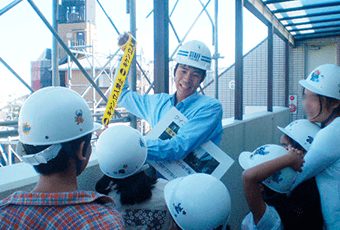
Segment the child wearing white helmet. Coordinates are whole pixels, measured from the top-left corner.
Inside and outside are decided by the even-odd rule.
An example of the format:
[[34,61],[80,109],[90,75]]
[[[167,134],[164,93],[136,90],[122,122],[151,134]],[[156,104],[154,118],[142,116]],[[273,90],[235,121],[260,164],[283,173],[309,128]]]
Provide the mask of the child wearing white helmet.
[[[300,119],[292,122],[284,128],[278,127],[283,133],[280,140],[281,148],[275,145],[260,146],[255,152],[262,152],[262,154],[251,154],[248,152],[242,153],[239,158],[240,164],[246,170],[244,173],[244,185],[251,189],[258,177],[264,177],[268,174],[267,169],[271,172],[275,172],[274,175],[281,174],[283,179],[280,184],[280,188],[273,187],[273,183],[266,183],[268,179],[263,182],[264,185],[262,193],[262,198],[255,202],[265,203],[269,206],[268,211],[274,208],[273,212],[277,217],[270,219],[281,223],[281,227],[285,229],[323,229],[323,221],[320,204],[320,198],[314,178],[305,182],[298,187],[289,194],[290,189],[296,176],[290,177],[284,175],[287,170],[292,171],[291,167],[281,170],[288,159],[281,159],[286,157],[293,156],[293,163],[297,155],[292,154],[292,147],[299,151],[302,157],[309,149],[316,135],[321,128],[317,125],[305,119]],[[243,223],[250,229],[249,225],[256,224],[251,222],[252,219],[249,214]],[[254,206],[252,212],[258,213],[262,213],[261,206]],[[248,201],[254,198],[247,197],[249,190],[245,191],[245,193]],[[248,170],[252,165],[258,165],[256,168]],[[289,150],[289,154],[285,155],[285,149]],[[266,229],[263,227],[256,226],[260,229]],[[261,218],[262,226],[265,222]],[[259,195],[259,190],[254,189]],[[301,157],[297,159],[298,163]],[[282,189],[284,184],[286,187]],[[310,221],[312,217],[313,221]],[[264,164],[260,163],[267,162]],[[286,179],[291,178],[291,180]]]
[[18,122],[19,142],[16,151],[21,154],[24,162],[31,164],[40,175],[39,180],[31,192],[16,192],[0,202],[0,229],[124,229],[122,216],[115,210],[102,204],[113,200],[96,192],[78,191],[77,182],[77,176],[81,174],[87,165],[92,151],[91,144],[91,134],[101,127],[99,123],[94,123],[91,112],[86,102],[76,91],[63,87],[46,87],[35,92],[26,100],[21,109]]
[[96,150],[99,166],[104,175],[96,184],[96,191],[107,195],[114,199],[116,204],[114,207],[122,214],[125,221],[125,225],[126,229],[169,229],[171,218],[164,199],[163,191],[167,181],[163,179],[151,178],[143,171],[149,167],[146,163],[147,153],[147,149],[145,141],[143,137],[139,131],[129,126],[121,125],[116,125],[108,128],[101,133],[97,142]]
[[146,95],[141,95],[128,89],[128,81],[126,81],[119,99],[118,105],[125,108],[130,112],[136,116],[147,121],[150,125],[152,129],[172,107],[176,107],[189,121],[184,125],[180,129],[176,136],[166,140],[158,139],[149,139],[145,141],[148,147],[148,160],[171,160],[182,159],[188,154],[204,143],[210,140],[219,146],[222,135],[222,105],[218,100],[198,93],[197,89],[203,81],[206,75],[206,71],[210,69],[211,65],[211,54],[209,49],[202,41],[193,40],[185,43],[180,47],[175,59],[177,63],[174,73],[175,77],[174,79],[177,91],[172,96],[166,93]]
[[[298,173],[293,169],[289,167],[283,167],[281,162],[288,162],[293,165],[295,169],[301,171],[301,165],[304,161],[302,152],[294,149],[289,146],[289,151],[287,155],[284,147],[277,145],[269,144],[258,147],[254,152],[242,152],[239,156],[239,163],[245,171],[242,173],[242,177],[244,192],[250,211],[250,213],[246,216],[242,222],[242,230],[275,230],[284,229],[284,227],[279,214],[275,207],[269,204],[265,201],[264,192],[269,193],[274,193],[279,194],[274,198],[283,201],[286,196],[280,194],[284,194],[288,192]],[[281,205],[285,205],[284,201]]]
[[198,173],[174,179],[165,186],[164,193],[167,206],[170,211],[172,217],[175,222],[171,229],[194,230],[222,230],[226,229],[231,210],[231,201],[229,192],[225,185],[218,179],[208,174]]
[[[322,216],[320,198],[319,192],[316,183],[315,177],[306,180],[289,193],[289,195],[280,201],[280,200],[276,197],[270,201],[268,199],[265,201],[275,207],[279,214],[283,223],[285,229],[323,229],[323,225],[324,221]],[[285,147],[288,151],[288,147],[291,146],[302,151],[304,155],[310,148],[316,135],[319,131],[320,127],[314,123],[311,122],[306,119],[299,119],[290,123],[284,128],[278,127],[283,133],[280,140],[281,146]]]
[[323,128],[317,134],[305,157],[305,164],[303,168],[303,172],[299,174],[291,189],[293,189],[302,182],[315,176],[320,195],[323,216],[325,221],[325,227],[328,229],[340,229],[340,151],[340,86],[340,67],[333,64],[325,64],[318,67],[304,80],[300,80],[300,84],[304,87],[304,101],[303,105],[306,112],[307,117],[309,121],[320,123]]

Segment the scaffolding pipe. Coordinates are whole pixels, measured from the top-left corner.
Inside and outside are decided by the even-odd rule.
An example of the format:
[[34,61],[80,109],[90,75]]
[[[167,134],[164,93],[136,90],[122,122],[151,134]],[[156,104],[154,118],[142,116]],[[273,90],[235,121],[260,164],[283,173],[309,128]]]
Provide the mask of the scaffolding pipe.
[[[210,15],[206,8],[206,6],[205,8],[204,5],[201,0],[199,0],[200,3],[202,7],[204,7],[204,10],[206,13],[212,25],[214,26],[214,24],[213,20]],[[216,3],[216,1],[219,1],[217,0],[215,0],[215,5]],[[216,8],[216,5],[215,6]]]
[[[219,56],[218,49],[218,0],[215,0],[214,11],[215,9],[215,24],[213,28],[214,30],[213,41],[215,49],[213,57],[215,62],[214,71],[215,89],[215,97],[217,100],[219,95],[218,78],[218,60]],[[203,90],[202,91],[203,93]]]
[[18,125],[18,120],[10,120],[6,121],[0,121],[0,126],[7,126]]
[[104,13],[109,20],[111,24],[114,28],[118,35],[120,35],[120,32],[119,31],[113,22],[104,9],[100,3],[99,0],[97,0],[98,3]]
[[[58,48],[58,44],[57,40],[53,35],[52,40],[52,80],[53,86],[60,86],[59,67]],[[52,21],[53,27],[58,33],[58,1],[60,0],[53,0],[52,15]]]
[[6,138],[10,136],[17,136],[19,135],[17,130],[10,130],[6,131],[0,131],[0,138]]
[[15,6],[21,2],[23,0],[16,0],[6,6],[0,10],[0,16],[2,15]]
[[177,41],[180,42],[180,39],[171,21],[170,16],[169,18],[169,23],[173,31],[175,36],[176,36]]
[[[129,5],[130,21],[130,31],[133,37],[137,40],[136,35],[136,0],[128,0]],[[137,50],[136,50],[132,60],[129,72],[130,72],[131,88],[132,91],[136,91],[137,77],[136,70],[137,72],[136,66],[136,62]],[[131,124],[130,124],[133,128],[137,128],[137,120],[136,116],[131,116]]]
[[169,17],[171,17],[179,1],[180,0],[177,0],[175,4],[174,5],[174,6],[171,11],[169,15]]
[[179,0],[177,0],[176,3],[175,3],[173,8],[169,16],[169,23],[175,35],[178,42],[180,42],[180,39],[172,23],[171,19],[170,19],[177,5]]
[[203,8],[199,14],[196,18],[191,26],[182,39],[176,48],[173,53],[170,57],[170,59],[171,61],[173,57],[176,53],[179,48],[182,44],[185,39],[188,35],[191,30],[194,26],[203,12],[204,12],[211,0],[209,0]]
[[34,10],[42,20],[44,23],[56,38],[60,44],[68,54],[76,65],[77,65],[79,69],[84,75],[87,79],[93,86],[97,91],[102,98],[107,102],[108,100],[104,94],[97,85],[92,79],[86,71],[81,65],[77,59],[68,48],[67,45],[66,45],[58,34],[49,23],[42,13],[41,12],[37,7],[32,0],[27,0]]
[[150,85],[151,83],[151,82],[149,78],[147,76],[142,68],[138,62],[137,60],[136,63],[142,73],[144,77],[148,82]]
[[[97,72],[93,80],[95,81],[98,80],[98,79],[101,74],[105,69],[107,66],[117,54],[120,50],[119,48],[114,54],[109,56],[109,59],[100,70],[98,73]],[[82,96],[86,94],[90,88],[92,86],[90,85],[86,87],[81,94]]]
[[15,76],[16,76],[18,80],[22,82],[33,94],[34,90],[35,89],[32,89],[18,74],[3,60],[0,56],[0,62],[2,62],[7,69]]

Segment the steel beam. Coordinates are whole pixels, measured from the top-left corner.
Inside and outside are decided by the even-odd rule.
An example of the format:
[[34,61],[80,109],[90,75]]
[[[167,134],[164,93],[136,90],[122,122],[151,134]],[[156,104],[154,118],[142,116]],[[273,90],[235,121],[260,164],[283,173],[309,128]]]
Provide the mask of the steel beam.
[[234,110],[236,120],[243,120],[243,0],[235,0],[235,18],[236,16],[235,22],[236,20],[235,27],[236,25],[235,32],[235,112]]
[[155,93],[169,93],[169,14],[168,10],[169,6],[168,0],[158,1],[160,0],[154,0],[154,89]]
[[287,39],[292,46],[295,46],[294,42],[295,42],[293,37],[289,32],[275,16],[264,4],[261,0],[244,0],[244,6],[261,21],[268,26],[272,24],[275,29],[275,31],[279,33],[286,39]]

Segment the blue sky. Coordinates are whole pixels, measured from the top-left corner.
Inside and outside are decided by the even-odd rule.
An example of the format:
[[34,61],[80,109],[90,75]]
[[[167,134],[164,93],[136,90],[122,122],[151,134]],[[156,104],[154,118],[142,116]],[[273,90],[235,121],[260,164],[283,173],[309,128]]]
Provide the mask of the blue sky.
[[[0,17],[0,55],[29,85],[31,80],[30,68],[30,62],[35,61],[46,48],[51,48],[52,44],[52,35],[32,8],[27,1],[23,1],[7,12]],[[219,53],[224,58],[219,60],[219,67],[227,67],[234,63],[235,49],[235,17],[234,0],[219,0],[218,24],[219,42]],[[146,17],[153,10],[153,0],[136,0],[137,16],[137,55],[143,49],[144,55],[152,59],[153,57],[153,15]],[[180,38],[183,38],[202,8],[199,0],[183,0],[178,2],[171,19]],[[113,53],[118,49],[117,42],[117,33],[98,5],[96,3],[96,23],[98,31],[98,51],[102,53]],[[255,46],[267,36],[267,28],[244,8],[244,52],[246,53]],[[130,25],[129,16],[126,12],[126,1],[122,0],[100,0],[100,2],[105,9],[120,32],[129,31]],[[0,63],[0,99],[8,98],[8,95],[17,96],[30,93],[17,78]],[[213,51],[212,40],[212,25],[207,15],[204,12],[187,37],[186,41],[194,39],[203,40]],[[34,0],[34,2],[47,19],[51,22],[52,14],[52,0]],[[170,55],[172,54],[177,45],[177,41],[172,30],[170,28]],[[207,8],[212,19],[214,19],[214,0],[211,0]],[[15,0],[0,0],[0,9],[6,6]],[[171,11],[176,1],[177,0],[169,0],[169,11]],[[207,4],[208,0],[201,0],[203,4]]]

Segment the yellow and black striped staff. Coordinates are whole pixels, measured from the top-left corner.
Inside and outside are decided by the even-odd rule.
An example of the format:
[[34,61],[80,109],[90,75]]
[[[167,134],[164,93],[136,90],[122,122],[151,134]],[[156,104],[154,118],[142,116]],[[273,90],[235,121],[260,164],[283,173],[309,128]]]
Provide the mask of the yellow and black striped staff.
[[121,36],[118,42],[119,47],[124,51],[124,54],[122,59],[118,70],[116,74],[117,74],[111,93],[111,94],[108,100],[103,118],[102,122],[104,126],[108,125],[108,124],[112,117],[114,113],[115,108],[118,102],[119,97],[123,87],[130,68],[131,63],[135,53],[136,45],[137,43],[135,39],[131,34],[132,33],[126,33],[122,36]]

